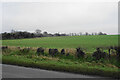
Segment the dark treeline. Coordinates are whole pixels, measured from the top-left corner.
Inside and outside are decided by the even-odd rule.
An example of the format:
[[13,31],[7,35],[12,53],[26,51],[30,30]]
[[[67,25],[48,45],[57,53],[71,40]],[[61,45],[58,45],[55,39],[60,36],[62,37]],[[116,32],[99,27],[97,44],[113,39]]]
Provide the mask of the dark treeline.
[[41,32],[42,31],[37,29],[34,33],[32,33],[25,31],[15,31],[13,30],[9,33],[5,32],[0,34],[0,37],[1,35],[3,40],[10,39],[18,39],[31,38],[44,37],[48,37],[61,36],[69,36],[66,34],[59,34],[61,33],[50,34],[46,32],[41,33]]
[[26,32],[20,32],[10,33],[4,32],[6,33],[2,33],[2,39],[16,39],[29,38],[34,38],[36,36],[32,33]]
[[86,32],[85,34],[80,33],[76,33],[64,34],[66,33],[62,34],[59,33],[51,34],[47,32],[45,32],[41,33],[41,30],[37,29],[34,33],[32,33],[25,31],[19,31],[11,30],[11,32],[9,33],[5,32],[0,34],[0,37],[2,34],[2,38],[3,40],[8,39],[18,39],[31,38],[44,37],[48,37],[61,36],[74,36],[87,35],[108,35],[105,33],[100,32],[98,33],[94,33],[90,34]]

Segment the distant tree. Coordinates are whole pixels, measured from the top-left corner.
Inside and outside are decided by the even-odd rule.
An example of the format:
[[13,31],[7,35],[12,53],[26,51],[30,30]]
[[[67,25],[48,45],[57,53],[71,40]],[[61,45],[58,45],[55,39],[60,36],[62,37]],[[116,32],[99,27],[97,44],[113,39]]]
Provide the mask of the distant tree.
[[107,35],[107,33],[104,33],[104,35]]
[[103,33],[101,32],[99,32],[98,35],[103,35]]
[[61,34],[61,36],[67,36],[67,34]]
[[74,36],[77,36],[76,32],[75,34],[74,32]]
[[50,37],[55,36],[53,34],[49,34]]
[[33,38],[36,36],[32,33],[31,36]]
[[74,35],[74,33],[70,33],[72,34],[73,37]]
[[43,37],[43,34],[42,34],[40,29],[36,29],[35,32],[35,37]]
[[19,31],[20,32],[10,33],[6,33],[8,32],[2,33],[2,39],[17,39],[28,38],[32,38],[36,36],[32,33],[27,32],[23,32]]
[[45,32],[42,33],[45,35],[49,34],[45,31]]
[[68,36],[71,36],[70,32],[69,34],[68,32]]
[[2,40],[2,34],[0,34],[0,40]]
[[11,33],[15,33],[16,31],[12,29],[11,32]]
[[90,34],[93,35],[94,35],[94,33]]
[[37,29],[35,30],[36,34],[41,34],[41,30]]
[[46,37],[50,35],[45,31],[44,33],[43,31],[43,36]]
[[54,36],[60,36],[60,34],[59,33],[55,33]]
[[81,35],[82,35],[82,32],[78,33]]
[[99,32],[98,35],[108,35],[105,33]]
[[97,33],[94,33],[94,35],[97,35]]
[[87,31],[85,34],[85,35],[89,35]]
[[[80,33],[82,32],[78,33],[74,33],[66,34],[65,33],[63,34],[58,33],[52,34],[48,34],[45,30],[45,33],[44,31],[42,35],[41,30],[37,29],[36,29],[35,33],[31,33],[26,31],[22,32],[23,31],[16,31],[12,29],[11,32],[12,33],[3,32],[5,33],[0,34],[1,36],[2,34],[2,39],[17,39],[28,38],[41,37],[46,37],[59,36],[71,36],[84,35],[90,35],[87,31],[85,34]],[[100,32],[98,33],[92,33],[91,35],[108,35],[105,33]]]
[[103,33],[103,35],[107,35],[107,33]]

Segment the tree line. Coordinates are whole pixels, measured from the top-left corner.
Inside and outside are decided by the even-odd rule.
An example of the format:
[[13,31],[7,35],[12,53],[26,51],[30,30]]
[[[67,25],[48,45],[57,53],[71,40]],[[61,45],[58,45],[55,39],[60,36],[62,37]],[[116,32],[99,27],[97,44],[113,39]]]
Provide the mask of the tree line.
[[79,33],[71,33],[67,34],[63,33],[65,34],[58,33],[50,34],[52,33],[45,32],[41,33],[41,30],[37,29],[36,29],[34,33],[32,33],[25,31],[19,31],[11,30],[11,32],[9,33],[5,32],[0,34],[0,37],[1,35],[3,40],[8,39],[17,39],[30,38],[44,37],[48,37],[61,36],[74,36],[87,35],[108,35],[106,33],[98,32],[100,33],[95,33],[89,34],[87,31],[85,34]]

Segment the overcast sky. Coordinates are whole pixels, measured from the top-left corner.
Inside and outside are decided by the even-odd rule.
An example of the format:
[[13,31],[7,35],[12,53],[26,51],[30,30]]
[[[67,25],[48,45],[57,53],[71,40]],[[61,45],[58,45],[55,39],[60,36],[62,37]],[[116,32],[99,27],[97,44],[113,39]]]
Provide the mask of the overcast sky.
[[33,32],[37,29],[38,29],[52,33],[58,32],[63,33],[69,33],[74,32],[72,33],[86,32],[90,32],[88,33],[95,32],[101,32],[99,31],[105,32],[109,34],[114,34],[118,33],[118,3],[116,2],[102,2],[104,1],[98,2],[93,2],[95,1],[90,2],[84,1],[86,2],[81,1],[81,2],[70,1],[62,2],[57,1],[55,2],[49,2],[48,1],[44,2],[6,2],[2,4],[2,32],[9,32],[12,30],[10,29],[28,31]]

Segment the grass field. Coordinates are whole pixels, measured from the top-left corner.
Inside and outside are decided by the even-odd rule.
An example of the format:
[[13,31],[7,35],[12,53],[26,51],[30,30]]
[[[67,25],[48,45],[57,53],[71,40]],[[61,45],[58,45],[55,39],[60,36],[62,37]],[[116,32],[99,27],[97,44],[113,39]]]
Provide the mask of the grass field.
[[[6,40],[2,40],[2,44],[10,47],[6,50],[3,50],[2,53],[2,63],[9,64],[18,65],[22,66],[40,68],[54,70],[72,72],[85,74],[96,75],[107,76],[109,77],[120,78],[120,64],[116,57],[114,55],[109,58],[102,59],[98,60],[96,60],[92,57],[90,53],[93,53],[93,49],[94,51],[96,47],[100,47],[104,48],[112,46],[118,46],[118,35],[98,35],[94,36],[73,36],[55,37],[44,37],[40,38],[24,39]],[[61,55],[60,54],[56,56],[53,57],[49,55],[48,50],[48,48],[56,48],[59,50],[61,50],[61,48],[70,49],[74,50],[74,52],[76,47],[81,47],[85,50],[83,51],[88,51],[84,58],[78,58],[74,55],[76,54],[70,54],[69,56]],[[22,51],[15,46],[24,47],[34,47],[28,53],[24,52],[20,52]],[[37,47],[42,47],[46,50],[44,55],[37,55],[36,52]]]
[[118,45],[118,35],[97,35],[95,36],[72,36],[56,37],[47,37],[37,38],[27,39],[23,39],[7,40],[3,40],[2,43],[4,45],[13,46],[28,47],[37,47],[52,48],[74,48],[81,47],[85,49],[86,50],[92,50],[97,47],[105,47],[114,46]]

